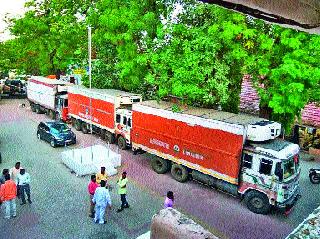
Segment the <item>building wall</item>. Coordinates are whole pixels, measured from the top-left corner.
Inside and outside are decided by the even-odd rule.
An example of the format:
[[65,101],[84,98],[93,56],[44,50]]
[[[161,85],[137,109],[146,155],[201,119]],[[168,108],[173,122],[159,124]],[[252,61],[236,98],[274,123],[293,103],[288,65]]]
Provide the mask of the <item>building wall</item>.
[[[251,80],[250,81],[250,76],[244,76],[242,84],[242,87],[240,97],[240,111],[243,112],[253,114],[259,114],[259,108],[260,98],[257,91],[253,86],[253,84]],[[316,127],[320,127],[320,106],[318,106],[314,103],[308,103],[302,111],[302,124]]]

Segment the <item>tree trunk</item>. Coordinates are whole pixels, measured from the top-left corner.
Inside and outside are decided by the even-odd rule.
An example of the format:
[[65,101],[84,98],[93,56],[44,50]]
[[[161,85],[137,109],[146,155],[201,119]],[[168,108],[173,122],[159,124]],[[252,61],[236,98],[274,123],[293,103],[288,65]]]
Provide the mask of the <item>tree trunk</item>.
[[272,109],[266,105],[264,105],[260,104],[259,109],[259,117],[263,118],[270,119],[272,114]]

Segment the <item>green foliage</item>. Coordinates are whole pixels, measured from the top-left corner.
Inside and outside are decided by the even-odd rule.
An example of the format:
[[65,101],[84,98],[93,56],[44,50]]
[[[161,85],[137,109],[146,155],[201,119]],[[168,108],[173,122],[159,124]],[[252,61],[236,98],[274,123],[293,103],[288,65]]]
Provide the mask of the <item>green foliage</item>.
[[[306,103],[310,101],[320,102],[319,80],[320,76],[320,37],[273,25],[212,5],[204,4],[194,0],[126,0],[122,1],[112,0],[51,0],[37,1],[31,0],[25,6],[30,7],[23,18],[11,20],[10,29],[15,38],[0,45],[0,72],[6,72],[10,69],[17,69],[28,74],[53,74],[60,70],[64,71],[73,63],[87,68],[87,25],[92,26],[93,57],[92,68],[92,86],[98,88],[115,88],[140,93],[146,99],[161,99],[174,96],[182,99],[186,103],[198,106],[213,107],[221,106],[224,111],[238,112],[239,98],[243,74],[251,74],[261,97],[261,108],[271,109],[271,118],[280,121],[288,129]],[[173,14],[177,2],[183,5],[183,11],[174,19]],[[84,77],[84,84],[89,86],[88,77]]]
[[[130,91],[139,91],[147,74],[147,62],[143,53],[145,49],[143,37],[148,37],[154,35],[155,27],[160,22],[153,11],[156,1],[144,1],[142,0],[128,1],[104,0],[99,2],[96,7],[96,11],[90,16],[89,21],[96,25],[95,29],[94,38],[99,49],[106,47],[110,49],[109,54],[104,51],[98,53],[99,59],[104,59],[105,65],[117,79],[108,77],[108,80],[117,84],[108,84],[111,86]],[[105,58],[110,59],[105,61]],[[97,82],[99,88],[100,86]]]
[[189,1],[189,5],[184,6],[189,10],[178,17],[181,19],[179,23],[169,23],[165,29],[161,24],[157,30],[157,37],[155,43],[149,47],[148,56],[150,60],[151,76],[149,74],[146,79],[149,83],[157,85],[159,97],[164,97],[170,95],[186,98],[189,104],[199,105],[209,107],[214,107],[221,104],[224,109],[234,112],[238,111],[240,88],[242,76],[242,70],[245,59],[248,55],[248,51],[251,46],[250,40],[255,37],[256,31],[253,29],[248,29],[246,25],[246,18],[242,15],[225,10],[212,5],[208,5]]
[[171,110],[173,111],[171,112],[179,113],[177,112],[181,112],[181,108],[177,105],[175,104],[173,105]]
[[306,104],[311,101],[320,101],[319,93],[320,81],[320,69],[319,65],[320,55],[320,36],[312,35],[298,31],[260,23],[259,37],[256,41],[256,47],[253,52],[251,66],[249,73],[251,73],[257,83],[263,83],[264,87],[258,90],[262,99],[261,103],[262,107],[270,107],[272,110],[271,118],[280,121],[289,133],[292,124],[297,116],[299,117],[301,111]]
[[16,19],[12,19],[10,30],[15,37],[10,44],[15,50],[15,55],[12,63],[15,68],[22,70],[29,74],[54,74],[59,70],[65,71],[68,65],[77,61],[79,50],[84,48],[87,44],[83,41],[86,34],[86,29],[84,24],[77,21],[76,13],[77,15],[86,1],[53,0],[51,1],[44,1],[40,3],[37,1],[30,1],[25,5],[30,7],[23,18]]

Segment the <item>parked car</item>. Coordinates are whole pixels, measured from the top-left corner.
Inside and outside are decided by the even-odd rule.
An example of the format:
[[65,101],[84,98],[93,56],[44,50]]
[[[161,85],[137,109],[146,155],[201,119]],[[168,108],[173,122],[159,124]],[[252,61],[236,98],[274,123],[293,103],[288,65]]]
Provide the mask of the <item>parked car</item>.
[[76,142],[76,137],[75,133],[71,131],[71,130],[65,123],[61,122],[41,122],[38,126],[37,133],[37,138],[40,140],[44,140],[48,142],[49,142],[52,147],[68,145],[75,144]]

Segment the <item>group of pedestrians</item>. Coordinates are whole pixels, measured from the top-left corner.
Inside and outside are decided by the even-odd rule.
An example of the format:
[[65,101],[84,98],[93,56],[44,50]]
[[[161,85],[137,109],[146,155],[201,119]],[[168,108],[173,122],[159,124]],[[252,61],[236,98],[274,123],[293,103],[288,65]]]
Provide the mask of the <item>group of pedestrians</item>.
[[[93,218],[95,223],[104,224],[105,220],[104,219],[107,206],[110,210],[112,207],[111,199],[109,190],[111,187],[106,180],[108,176],[105,170],[105,167],[101,167],[101,171],[95,175],[91,175],[91,180],[88,186],[89,197],[90,199],[89,216]],[[123,172],[120,178],[117,182],[118,188],[118,193],[120,196],[121,201],[121,205],[117,212],[121,212],[125,208],[130,208],[126,198],[127,190],[127,183],[128,181],[126,172]]]
[[[105,167],[101,167],[101,171],[95,175],[91,175],[91,180],[88,186],[89,197],[90,201],[89,212],[89,217],[94,218],[94,223],[105,224],[105,214],[107,207],[112,210],[111,196],[110,198],[109,188],[111,188],[107,181],[108,176],[105,170]],[[117,210],[117,212],[121,212],[126,208],[130,207],[127,201],[127,186],[128,182],[127,173],[124,171],[121,176],[117,182],[118,190],[118,194],[120,195],[121,205]],[[174,196],[172,191],[168,191],[164,203],[164,208],[172,208],[174,203]]]
[[9,219],[12,217],[16,217],[16,199],[17,197],[21,199],[21,205],[26,204],[26,199],[25,194],[27,197],[27,201],[31,204],[30,182],[31,180],[29,173],[27,173],[25,169],[21,167],[21,163],[17,162],[13,168],[9,169],[3,169],[2,174],[0,178],[0,204],[3,204],[4,210],[5,219]]

